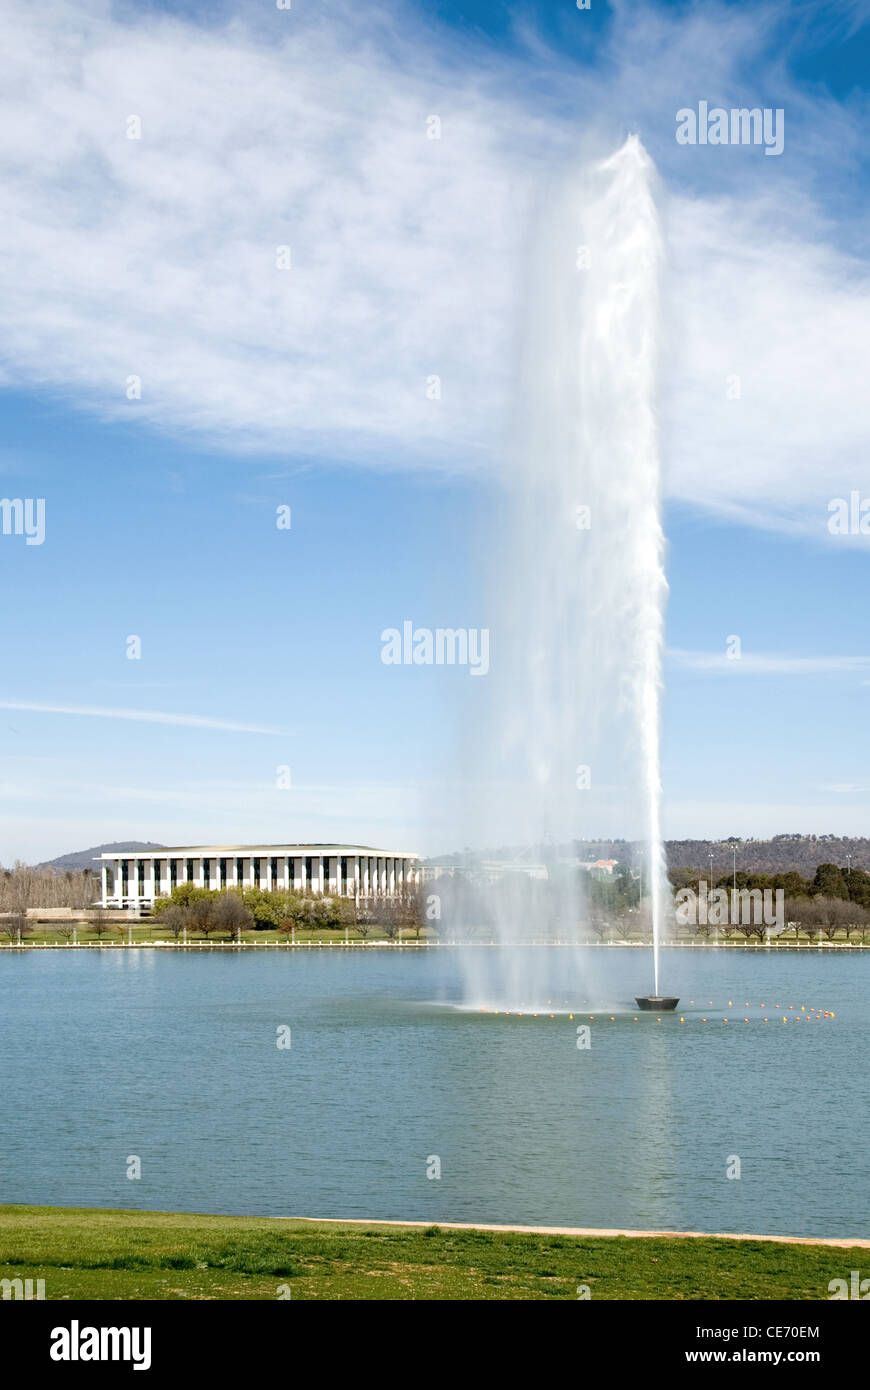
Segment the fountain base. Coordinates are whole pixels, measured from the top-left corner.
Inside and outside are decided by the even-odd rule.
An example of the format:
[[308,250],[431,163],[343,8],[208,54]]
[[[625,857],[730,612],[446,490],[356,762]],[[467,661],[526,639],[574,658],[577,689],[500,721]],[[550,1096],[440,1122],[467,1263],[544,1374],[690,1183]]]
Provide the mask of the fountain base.
[[674,997],[658,996],[641,996],[636,998],[636,1003],[639,1009],[643,1011],[674,1011],[680,999]]

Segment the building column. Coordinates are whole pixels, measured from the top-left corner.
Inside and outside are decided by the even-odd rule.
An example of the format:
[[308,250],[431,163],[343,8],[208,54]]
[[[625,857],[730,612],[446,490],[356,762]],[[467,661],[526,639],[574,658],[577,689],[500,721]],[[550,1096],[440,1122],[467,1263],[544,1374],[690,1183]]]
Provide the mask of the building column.
[[108,903],[108,866],[104,861],[101,867],[102,891],[102,906],[106,907]]
[[120,856],[116,862],[116,870],[115,891],[118,901],[118,906],[123,906],[123,862]]
[[361,895],[360,882],[360,856],[351,856],[349,866],[349,876],[352,876],[352,895],[357,903]]
[[145,894],[145,898],[153,902],[156,896],[155,880],[156,866],[155,860],[153,857],[145,861],[146,865],[146,872],[144,886]]

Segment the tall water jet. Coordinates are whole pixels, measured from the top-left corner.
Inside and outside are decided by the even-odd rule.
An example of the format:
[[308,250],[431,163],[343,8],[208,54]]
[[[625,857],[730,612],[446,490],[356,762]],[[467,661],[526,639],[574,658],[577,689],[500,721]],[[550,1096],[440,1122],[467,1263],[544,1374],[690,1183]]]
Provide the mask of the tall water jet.
[[[569,173],[543,195],[531,246],[514,430],[505,478],[508,504],[497,574],[497,619],[486,718],[491,741],[469,837],[485,845],[526,844],[532,859],[550,857],[551,909],[563,934],[580,936],[582,872],[571,873],[561,845],[575,838],[639,838],[647,846],[641,870],[652,924],[654,994],[659,992],[659,958],[667,891],[661,831],[660,712],[666,586],[660,513],[660,460],[655,406],[663,250],[652,162],[634,135],[613,156]],[[494,990],[515,978],[517,946],[536,934],[525,903],[504,884],[492,901],[490,928],[502,957],[488,966]],[[588,984],[591,956],[577,952],[562,963],[579,985]],[[531,964],[522,965],[524,1003],[540,992]]]

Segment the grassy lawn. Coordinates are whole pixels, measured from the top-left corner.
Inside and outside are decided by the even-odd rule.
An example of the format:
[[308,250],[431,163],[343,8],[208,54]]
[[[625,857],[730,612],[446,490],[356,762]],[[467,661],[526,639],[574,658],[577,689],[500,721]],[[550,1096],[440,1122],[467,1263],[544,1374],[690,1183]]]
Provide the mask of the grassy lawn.
[[[159,917],[142,921],[112,924],[114,929],[103,933],[102,940],[83,923],[77,924],[76,939],[78,944],[115,946],[127,944],[132,930],[132,944],[158,941],[181,946],[183,942],[161,926]],[[23,945],[67,945],[67,938],[59,932],[57,923],[31,923],[33,929],[24,939]],[[345,945],[345,929],[322,929],[318,930],[298,929],[295,933],[295,944],[314,943]],[[286,945],[286,936],[273,930],[252,930],[242,933],[242,943],[246,945],[257,944]],[[365,939],[356,928],[348,928],[348,939],[352,942],[382,943],[386,938],[383,929],[376,926],[371,929]],[[231,945],[226,933],[215,933],[207,940],[203,937],[191,934],[187,943],[195,948],[207,945]],[[415,932],[406,929],[402,933],[403,944],[416,944]],[[11,944],[5,934],[0,941],[0,945],[5,946]],[[426,934],[424,929],[420,935],[421,944],[425,942]]]
[[[119,920],[100,938],[85,921],[76,924],[76,940],[78,944],[115,946],[127,944],[132,934],[132,945],[157,942],[178,945],[185,944],[162,926],[159,916],[142,920]],[[761,943],[755,938],[748,938],[738,931],[718,942],[718,946],[784,949],[819,947],[818,934],[811,938],[804,932],[797,942],[792,932],[785,939],[775,938],[769,943]],[[30,921],[31,931],[26,935],[23,945],[71,945],[71,939],[61,933],[57,921]],[[345,945],[345,928],[298,928],[294,936],[295,945]],[[286,935],[273,930],[252,930],[242,933],[243,945],[287,945]],[[348,928],[347,939],[353,944],[388,944],[388,939],[382,926],[373,925],[365,937],[354,927]],[[215,933],[208,939],[191,933],[187,944],[195,948],[207,945],[230,946],[226,933]],[[669,945],[716,948],[715,939],[684,936],[674,936]],[[861,946],[861,933],[847,934],[844,929],[833,942],[825,941],[824,946]],[[425,944],[428,932],[423,928],[418,939],[414,930],[405,928],[401,933],[403,945]],[[491,937],[488,929],[468,932],[468,938],[487,945]],[[596,938],[589,941],[591,945],[618,945],[626,943],[626,938],[611,936],[603,943]],[[641,935],[630,938],[630,945],[649,945]],[[5,933],[0,938],[0,949],[14,944]]]
[[847,1277],[860,1252],[834,1248],[700,1238],[581,1237],[289,1221],[271,1219],[3,1205],[0,1209],[0,1279],[44,1278],[46,1299],[135,1300],[150,1299],[275,1300],[284,1284],[294,1299],[422,1300],[508,1300],[577,1299],[577,1285],[588,1284],[593,1299],[750,1299],[827,1300],[829,1280]]

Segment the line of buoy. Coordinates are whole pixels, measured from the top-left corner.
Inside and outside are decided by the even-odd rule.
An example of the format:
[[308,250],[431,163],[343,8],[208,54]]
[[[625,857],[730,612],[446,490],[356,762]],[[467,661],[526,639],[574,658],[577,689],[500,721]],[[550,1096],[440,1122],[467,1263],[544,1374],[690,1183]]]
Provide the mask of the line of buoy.
[[[795,1012],[794,1022],[813,1022],[836,1018],[835,1012],[804,1005],[799,1006],[799,1013],[794,1005],[782,1006],[776,1002],[773,1009],[782,1010],[780,1017],[782,1022],[788,1022],[787,1012]],[[493,1015],[508,1017],[512,1016],[511,1010],[490,1009],[486,1006],[480,1006],[480,1012]],[[527,1016],[524,1011],[516,1011],[513,1016],[521,1018]],[[595,1021],[598,1016],[590,1014],[586,1016],[590,1022]],[[567,1016],[569,1021],[575,1021],[575,1013],[571,1012]],[[609,1021],[613,1022],[617,1021],[616,1015],[609,1015]],[[686,1023],[686,1017],[682,1014],[679,1018],[680,1023]],[[745,1015],[743,1021],[749,1024],[752,1020]],[[640,1016],[634,1015],[631,1021],[638,1022]],[[766,1015],[761,1021],[767,1023],[771,1019]],[[548,1016],[553,1021],[557,1016],[551,1012]],[[709,1021],[708,1016],[702,1016],[701,1022]],[[723,1016],[722,1022],[729,1022],[728,1016]],[[538,1013],[531,1013],[532,1018],[539,1018]],[[766,1002],[760,1005],[762,1010],[767,1007]],[[728,1006],[733,1007],[733,1001],[728,1001]],[[751,1007],[750,1001],[746,1001],[746,1007]],[[662,1022],[661,1017],[657,1017],[656,1022]],[[695,1002],[690,1000],[690,1005]]]

